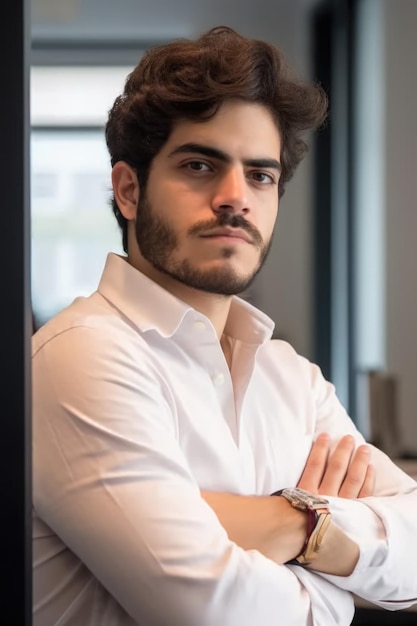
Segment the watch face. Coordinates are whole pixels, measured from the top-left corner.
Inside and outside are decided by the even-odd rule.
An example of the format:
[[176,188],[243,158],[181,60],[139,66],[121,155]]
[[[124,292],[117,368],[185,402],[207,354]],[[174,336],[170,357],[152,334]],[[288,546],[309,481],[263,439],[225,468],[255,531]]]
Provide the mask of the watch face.
[[328,500],[299,488],[285,488],[281,493],[286,499],[290,501],[292,505],[296,508],[303,509],[311,509],[322,508],[323,506],[328,504]]

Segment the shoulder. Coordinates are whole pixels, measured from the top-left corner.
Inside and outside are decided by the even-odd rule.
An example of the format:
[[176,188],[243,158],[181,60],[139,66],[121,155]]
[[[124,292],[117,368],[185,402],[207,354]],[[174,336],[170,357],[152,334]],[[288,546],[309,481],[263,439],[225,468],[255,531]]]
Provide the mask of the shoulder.
[[307,394],[315,404],[320,404],[326,399],[335,395],[334,385],[324,376],[320,366],[305,356],[299,354],[291,344],[283,340],[271,340],[265,343],[259,353],[257,360],[260,372],[263,377],[268,377],[276,383],[298,394]]
[[318,365],[296,351],[296,350],[288,341],[277,339],[271,339],[262,346],[259,356],[263,366],[273,367],[273,369],[289,371],[308,378],[312,381],[316,377],[321,375],[321,371]]
[[97,292],[87,298],[78,298],[74,302],[54,316],[35,333],[32,338],[32,364],[36,367],[37,361],[49,361],[51,365],[65,360],[66,364],[71,360],[76,361],[80,367],[84,361],[91,363],[95,360],[117,359],[123,352],[127,357],[130,351],[133,355],[140,344],[146,345],[139,331],[127,317]]

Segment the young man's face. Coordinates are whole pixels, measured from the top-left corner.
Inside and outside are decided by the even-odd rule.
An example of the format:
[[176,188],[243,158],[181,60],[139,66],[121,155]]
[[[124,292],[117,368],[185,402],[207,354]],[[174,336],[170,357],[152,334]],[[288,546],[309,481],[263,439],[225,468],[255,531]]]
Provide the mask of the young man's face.
[[260,268],[268,252],[278,209],[278,183],[280,172],[280,135],[270,113],[264,106],[238,101],[224,103],[215,116],[207,122],[181,121],[176,124],[168,140],[152,163],[145,192],[140,189],[136,225],[136,238],[142,258],[138,268],[145,272],[151,266],[154,279],[156,269],[162,280],[168,276],[198,290],[227,295],[239,293],[246,289]]

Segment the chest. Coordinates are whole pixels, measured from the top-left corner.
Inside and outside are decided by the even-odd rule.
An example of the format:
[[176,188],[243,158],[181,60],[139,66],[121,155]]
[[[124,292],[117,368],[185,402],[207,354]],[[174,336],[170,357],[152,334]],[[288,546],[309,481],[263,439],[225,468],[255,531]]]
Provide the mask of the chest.
[[312,398],[307,387],[300,385],[300,380],[290,374],[277,363],[265,362],[240,353],[240,359],[230,372],[224,359],[218,355],[209,362],[182,367],[177,359],[175,372],[171,372],[172,384],[175,389],[174,407],[179,443],[193,473],[202,489],[224,491],[246,494],[266,494],[283,487],[295,486],[300,476],[309,452],[314,434],[314,408]]

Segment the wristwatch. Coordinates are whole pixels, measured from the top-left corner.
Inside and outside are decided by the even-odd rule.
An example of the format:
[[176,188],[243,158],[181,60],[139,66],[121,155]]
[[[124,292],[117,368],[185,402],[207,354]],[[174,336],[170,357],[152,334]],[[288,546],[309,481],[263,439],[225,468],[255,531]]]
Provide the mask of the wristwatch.
[[318,555],[322,542],[331,520],[331,513],[329,509],[329,501],[326,499],[299,488],[285,488],[270,495],[285,497],[291,504],[294,508],[308,512],[308,527],[305,542],[301,553],[294,559],[288,562],[289,564],[310,565]]

